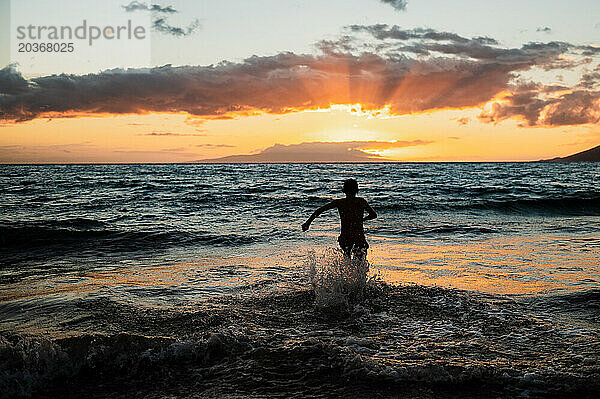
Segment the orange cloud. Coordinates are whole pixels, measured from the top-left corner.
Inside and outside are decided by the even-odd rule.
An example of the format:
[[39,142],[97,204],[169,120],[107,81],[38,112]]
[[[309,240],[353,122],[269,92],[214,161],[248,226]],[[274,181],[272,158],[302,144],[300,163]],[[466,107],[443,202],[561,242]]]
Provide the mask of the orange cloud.
[[600,122],[600,91],[596,90],[577,89],[565,91],[563,87],[554,88],[537,84],[522,84],[514,87],[509,93],[502,96],[496,101],[491,104],[491,109],[483,112],[479,115],[479,119],[485,122],[494,123],[510,118],[517,118],[525,121],[528,126],[556,126],[590,124],[596,124]]

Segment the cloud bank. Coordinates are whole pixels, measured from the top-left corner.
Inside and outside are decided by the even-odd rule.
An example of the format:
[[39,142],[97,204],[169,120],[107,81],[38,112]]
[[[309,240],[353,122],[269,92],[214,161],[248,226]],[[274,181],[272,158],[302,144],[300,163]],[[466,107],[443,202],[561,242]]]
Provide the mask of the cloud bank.
[[492,101],[496,101],[491,110],[483,111],[480,120],[493,123],[509,118],[522,119],[527,126],[597,123],[597,110],[599,106],[598,68],[582,75],[581,82],[574,87],[550,86],[533,82],[523,83],[519,78],[521,73],[536,69],[545,71],[573,69],[588,65],[600,55],[600,48],[553,41],[545,43],[528,43],[518,48],[502,48],[495,39],[488,37],[467,38],[454,33],[425,29],[402,29],[398,26],[378,25],[352,25],[339,39],[318,42],[319,54],[298,54],[286,52],[271,56],[253,56],[241,62],[225,62],[208,66],[166,66],[149,69],[114,70],[85,75],[55,75],[26,79],[11,65],[0,70],[0,121],[19,122],[34,119],[112,114],[185,113],[198,120],[227,119],[263,113],[278,114],[327,108],[332,104],[360,104],[363,110],[386,109],[392,116],[435,110],[483,106]]

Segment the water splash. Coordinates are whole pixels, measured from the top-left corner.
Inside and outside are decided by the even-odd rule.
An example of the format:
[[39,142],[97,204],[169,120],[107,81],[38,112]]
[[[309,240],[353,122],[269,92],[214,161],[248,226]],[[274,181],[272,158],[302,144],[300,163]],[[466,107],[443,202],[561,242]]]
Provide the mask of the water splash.
[[368,277],[369,263],[365,257],[356,254],[351,257],[345,256],[341,250],[336,248],[328,248],[320,253],[313,251],[309,253],[307,264],[311,283],[315,296],[315,305],[320,308],[346,308],[362,299],[368,283],[371,279]]

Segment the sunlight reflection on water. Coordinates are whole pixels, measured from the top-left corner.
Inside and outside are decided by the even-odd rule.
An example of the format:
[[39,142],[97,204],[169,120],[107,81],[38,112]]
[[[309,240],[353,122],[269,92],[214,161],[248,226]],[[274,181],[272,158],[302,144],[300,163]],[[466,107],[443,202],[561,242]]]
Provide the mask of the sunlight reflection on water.
[[565,292],[597,288],[600,283],[600,260],[596,251],[589,250],[600,245],[600,238],[591,235],[576,240],[559,237],[544,236],[522,237],[501,237],[463,242],[414,242],[381,246],[374,246],[370,257],[373,271],[380,274],[385,281],[402,284],[410,283],[450,287],[495,294],[507,294],[526,295]]

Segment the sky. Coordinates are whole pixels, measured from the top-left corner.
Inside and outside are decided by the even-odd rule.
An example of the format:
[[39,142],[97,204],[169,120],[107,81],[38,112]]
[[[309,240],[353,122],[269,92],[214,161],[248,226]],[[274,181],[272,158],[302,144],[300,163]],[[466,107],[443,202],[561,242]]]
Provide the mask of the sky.
[[[432,161],[527,161],[568,155],[600,145],[600,5],[590,0],[565,2],[531,1],[343,0],[154,1],[138,1],[0,0],[0,31],[0,163],[185,162],[204,160],[223,162]],[[17,37],[18,26],[80,25],[83,19],[100,27],[115,26],[131,18],[149,32],[142,40],[73,40],[76,50],[70,53],[17,53],[19,42],[41,43],[51,41]]]

